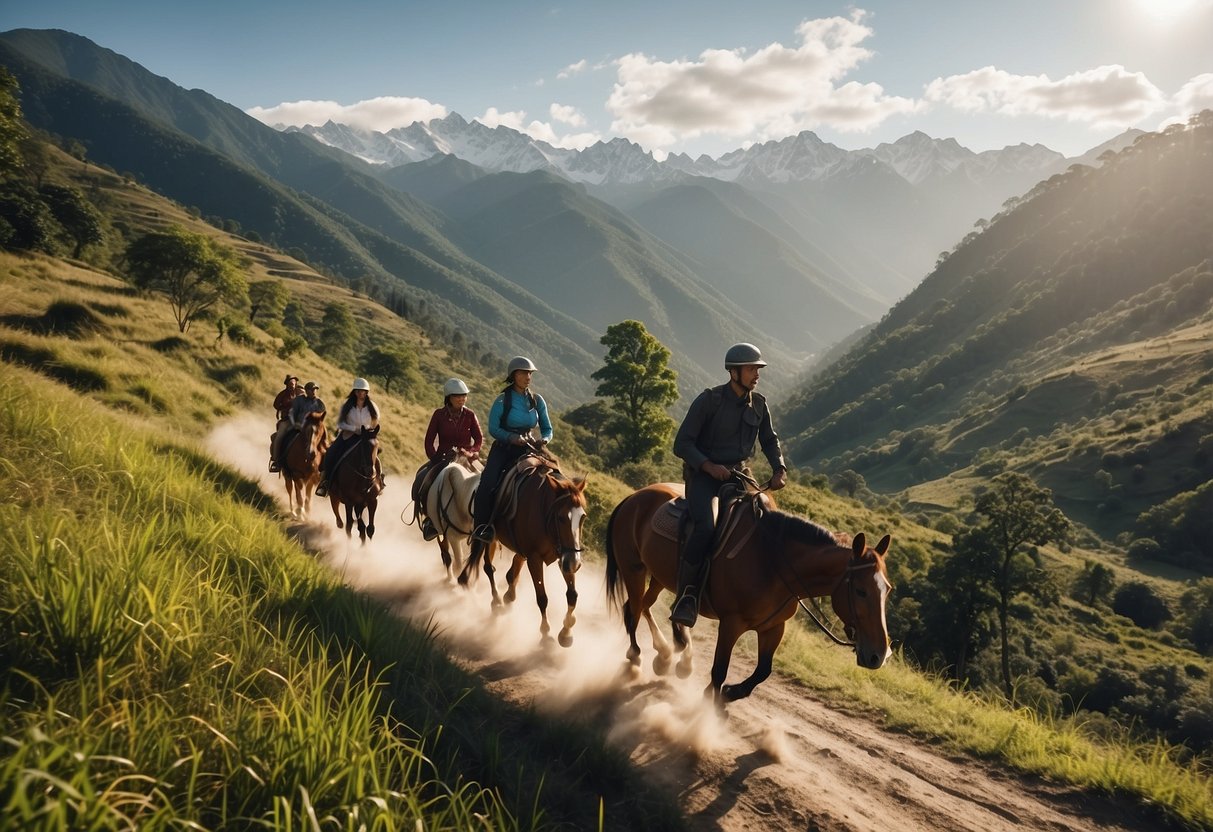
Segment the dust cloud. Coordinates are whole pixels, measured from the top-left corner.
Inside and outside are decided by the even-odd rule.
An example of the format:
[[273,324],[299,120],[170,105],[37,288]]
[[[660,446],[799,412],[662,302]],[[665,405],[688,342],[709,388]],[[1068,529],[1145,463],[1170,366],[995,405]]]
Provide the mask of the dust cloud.
[[[252,416],[223,422],[207,439],[207,449],[218,459],[258,482],[264,491],[277,499],[289,530],[351,586],[382,600],[401,616],[436,635],[455,661],[479,674],[493,692],[519,704],[564,717],[595,720],[604,727],[609,742],[632,755],[651,745],[668,751],[672,745],[700,757],[720,748],[728,740],[728,727],[702,695],[710,667],[697,664],[686,679],[652,674],[653,653],[647,625],[637,631],[645,667],[633,668],[624,659],[628,644],[620,614],[607,611],[603,566],[586,562],[575,576],[578,597],[572,647],[562,648],[540,636],[540,616],[530,575],[523,567],[515,602],[494,613],[487,576],[481,570],[466,589],[447,579],[437,543],[424,541],[417,527],[405,524],[412,515],[409,493],[414,471],[386,470],[388,487],[379,501],[374,537],[363,546],[356,535],[338,529],[328,499],[313,498],[306,522],[290,519],[284,480],[267,470],[270,423]],[[566,614],[565,582],[554,563],[544,569],[551,636],[559,632]],[[776,761],[788,754],[781,730],[757,742]],[[504,596],[511,552],[499,550],[495,560],[497,589]],[[714,641],[716,624],[702,619],[693,637]],[[653,613],[670,638],[664,618],[664,600],[659,600]]]

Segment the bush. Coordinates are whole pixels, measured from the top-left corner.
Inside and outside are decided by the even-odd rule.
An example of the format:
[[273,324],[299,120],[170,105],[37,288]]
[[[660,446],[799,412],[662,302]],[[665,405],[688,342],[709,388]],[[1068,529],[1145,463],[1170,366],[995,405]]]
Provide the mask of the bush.
[[1149,629],[1155,629],[1171,618],[1171,612],[1163,599],[1159,597],[1149,585],[1139,581],[1133,581],[1123,585],[1114,593],[1112,604],[1113,611],[1132,620],[1137,626]]
[[1162,551],[1161,547],[1158,542],[1150,538],[1136,538],[1129,546],[1127,550],[1128,558],[1136,560],[1153,560],[1158,558]]

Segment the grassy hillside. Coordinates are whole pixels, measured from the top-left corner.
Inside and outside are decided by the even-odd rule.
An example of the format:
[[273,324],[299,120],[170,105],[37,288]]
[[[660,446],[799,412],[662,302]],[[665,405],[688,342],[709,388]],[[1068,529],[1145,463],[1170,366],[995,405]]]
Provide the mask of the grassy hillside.
[[1137,516],[1179,494],[1194,490],[1213,474],[1208,446],[1213,424],[1207,393],[1213,365],[1213,242],[1207,233],[1213,127],[1207,113],[1191,125],[1145,136],[1097,170],[1079,166],[1044,183],[960,244],[927,279],[850,352],[811,381],[790,406],[784,424],[794,458],[833,474],[853,468],[880,492],[907,490],[915,501],[955,506],[932,496],[948,493],[948,477],[990,476],[1002,470],[1023,470],[1050,487],[1069,514],[1109,541],[1125,531],[1140,535]]

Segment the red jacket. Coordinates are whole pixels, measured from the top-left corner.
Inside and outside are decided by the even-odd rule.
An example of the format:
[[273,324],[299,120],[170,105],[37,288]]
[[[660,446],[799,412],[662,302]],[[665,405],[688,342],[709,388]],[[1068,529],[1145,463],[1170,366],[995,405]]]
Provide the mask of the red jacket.
[[434,411],[427,429],[424,442],[424,447],[428,458],[432,459],[449,450],[456,448],[473,451],[478,455],[483,441],[482,432],[475,413],[469,408],[465,408],[453,418],[448,408],[444,406]]
[[278,393],[273,403],[278,419],[285,419],[289,418],[292,402],[298,396],[305,392],[300,388],[296,387],[294,388],[285,388]]

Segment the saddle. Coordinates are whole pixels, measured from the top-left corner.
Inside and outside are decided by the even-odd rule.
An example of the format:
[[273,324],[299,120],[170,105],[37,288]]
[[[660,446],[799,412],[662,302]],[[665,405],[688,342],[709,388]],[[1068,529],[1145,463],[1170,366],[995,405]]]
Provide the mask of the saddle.
[[[732,483],[725,483],[712,502],[714,531],[708,555],[708,560],[713,560],[723,553],[726,558],[732,559],[757,528],[757,523],[752,524],[746,534],[736,541],[732,541],[740,521],[748,511],[756,521],[766,510],[760,494],[747,492],[742,488]],[[677,496],[666,502],[658,511],[654,512],[650,525],[655,533],[682,546],[689,532],[690,519],[685,496]]]
[[496,502],[493,515],[496,519],[510,521],[515,517],[518,505],[518,493],[524,481],[531,476],[542,472],[555,470],[541,457],[529,454],[520,458],[503,476],[497,489]]

